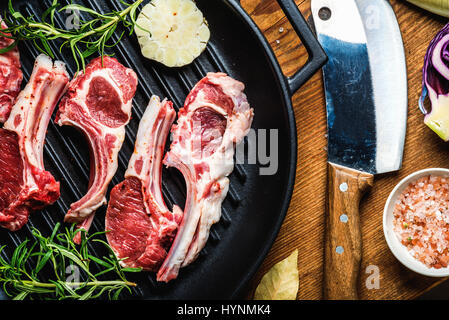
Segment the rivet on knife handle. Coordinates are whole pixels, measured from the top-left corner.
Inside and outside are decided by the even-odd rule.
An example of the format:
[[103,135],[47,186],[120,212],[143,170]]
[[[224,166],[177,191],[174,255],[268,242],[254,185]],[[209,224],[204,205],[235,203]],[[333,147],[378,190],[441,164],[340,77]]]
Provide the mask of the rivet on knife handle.
[[357,284],[360,266],[362,245],[359,218],[359,206],[360,200],[363,195],[373,184],[373,175],[334,164],[328,162],[328,195],[326,219],[325,258],[324,281],[324,299],[358,299],[357,288]]

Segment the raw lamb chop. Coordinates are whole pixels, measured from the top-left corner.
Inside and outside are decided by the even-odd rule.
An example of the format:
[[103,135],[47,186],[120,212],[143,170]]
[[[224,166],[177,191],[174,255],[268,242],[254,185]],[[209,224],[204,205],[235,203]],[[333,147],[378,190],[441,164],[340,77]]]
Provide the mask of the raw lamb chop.
[[[8,118],[17,96],[19,94],[23,77],[21,69],[20,58],[18,47],[16,46],[11,50],[0,55],[0,122],[4,123]],[[14,39],[7,38],[7,36],[12,36],[8,33],[2,33],[0,30],[0,49],[4,49],[10,46],[14,43]],[[1,25],[1,29],[6,29],[7,27],[0,17]]]
[[40,55],[36,60],[33,72],[25,89],[20,93],[8,119],[0,131],[0,142],[2,149],[0,156],[0,225],[12,231],[18,230],[25,225],[31,212],[42,208],[55,202],[60,196],[60,185],[49,172],[45,171],[43,161],[43,148],[47,127],[52,113],[57,103],[66,90],[69,79],[64,63],[57,61],[53,64],[50,58],[45,55]]
[[[87,231],[91,224],[96,210],[106,202],[105,194],[108,186],[118,167],[117,161],[118,153],[121,148],[125,135],[125,127],[131,116],[132,101],[137,87],[137,76],[133,70],[124,67],[114,58],[105,56],[94,59],[76,78],[71,81],[67,94],[63,97],[55,120],[60,126],[65,125],[74,126],[83,132],[89,143],[91,154],[91,169],[89,188],[85,196],[76,202],[72,204],[65,217],[66,222],[74,222]],[[81,239],[78,232],[77,243]]]
[[140,123],[134,152],[130,160],[125,176],[125,180],[112,189],[106,217],[107,239],[119,259],[128,258],[121,262],[124,266],[135,267],[141,267],[145,270],[156,271],[166,257],[167,251],[171,244],[176,231],[182,218],[182,210],[176,206],[171,214],[164,202],[161,190],[161,175],[164,146],[169,132],[176,115],[171,102],[165,100],[161,102],[158,96],[153,96]]
[[177,125],[173,129],[173,142],[163,162],[168,166],[175,167],[180,170],[186,180],[187,190],[187,197],[185,205],[183,219],[172,246],[157,275],[157,280],[167,282],[177,277],[180,268],[187,265],[196,259],[200,251],[206,244],[211,226],[219,220],[221,215],[221,204],[227,193],[229,182],[228,175],[232,172],[234,165],[233,157],[234,153],[234,145],[240,143],[250,130],[253,117],[253,111],[250,107],[243,92],[244,84],[222,73],[208,73],[193,89],[188,96],[183,107],[179,112]]

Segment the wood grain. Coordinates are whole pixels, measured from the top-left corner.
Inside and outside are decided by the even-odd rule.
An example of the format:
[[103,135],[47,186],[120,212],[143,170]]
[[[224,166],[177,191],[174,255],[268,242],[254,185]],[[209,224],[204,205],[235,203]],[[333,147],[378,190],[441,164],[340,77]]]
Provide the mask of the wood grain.
[[[403,37],[407,62],[408,76],[409,103],[406,140],[403,166],[400,171],[391,174],[376,176],[373,188],[361,201],[360,210],[360,221],[363,241],[361,269],[358,282],[359,299],[411,299],[418,296],[442,280],[422,276],[410,271],[398,262],[388,248],[383,235],[382,224],[382,212],[386,199],[396,183],[409,174],[420,169],[432,167],[449,167],[449,144],[443,142],[429,129],[423,124],[423,117],[418,108],[417,102],[421,92],[422,64],[427,47],[430,41],[447,20],[424,11],[402,0],[390,0],[397,17]],[[288,213],[277,238],[267,257],[252,282],[248,298],[252,297],[255,288],[263,275],[277,262],[285,258],[295,249],[299,249],[298,263],[300,279],[298,299],[323,299],[323,273],[326,186],[326,116],[322,77],[319,71],[292,98],[298,133],[298,160],[294,192]],[[307,61],[307,54],[275,0],[242,0],[242,5],[264,33],[271,45],[285,74],[290,76]],[[380,289],[368,289],[365,284],[370,274],[365,272],[369,266],[378,266],[380,274]],[[310,0],[295,0],[306,19],[310,17]]]
[[358,294],[357,281],[359,277],[362,252],[362,244],[359,213],[359,204],[362,197],[368,189],[372,188],[374,175],[347,168],[332,163],[328,163],[328,180],[326,208],[325,242],[324,279],[323,283],[324,299],[339,300],[351,300],[358,299]]

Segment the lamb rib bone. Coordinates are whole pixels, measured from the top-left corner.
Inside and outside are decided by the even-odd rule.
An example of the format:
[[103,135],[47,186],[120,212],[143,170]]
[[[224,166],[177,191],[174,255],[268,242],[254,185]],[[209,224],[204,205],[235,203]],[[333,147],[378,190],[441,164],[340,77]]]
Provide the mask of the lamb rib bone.
[[173,142],[163,162],[168,166],[175,167],[180,170],[186,180],[187,194],[183,219],[173,244],[157,275],[157,280],[167,282],[177,277],[180,268],[193,262],[207,242],[211,226],[220,220],[222,202],[228,192],[229,180],[227,176],[232,172],[234,165],[234,145],[240,143],[248,133],[252,124],[253,112],[248,103],[244,92],[244,84],[235,80],[223,73],[209,73],[192,89],[187,98],[183,108],[179,111],[177,124],[173,128]]
[[156,271],[164,259],[166,255],[182,217],[182,210],[175,206],[173,213],[169,211],[164,201],[161,189],[162,158],[167,137],[176,115],[171,102],[165,100],[161,102],[158,96],[153,96],[140,122],[134,152],[131,157],[125,176],[125,181],[115,186],[111,192],[106,218],[107,239],[119,259],[128,258],[121,262],[123,266],[136,267],[141,267],[145,270]]
[[[71,205],[65,217],[66,222],[74,222],[87,231],[91,224],[96,210],[106,202],[105,196],[108,186],[118,167],[117,158],[125,136],[125,126],[130,120],[132,104],[132,99],[135,93],[137,85],[137,77],[134,71],[123,66],[114,58],[103,56],[92,60],[86,67],[85,72],[81,72],[76,78],[71,81],[67,94],[63,97],[55,120],[60,126],[65,125],[73,126],[80,130],[86,137],[89,143],[91,154],[91,171],[88,191],[81,199]],[[80,232],[74,241],[80,242]]]
[[55,202],[60,197],[60,185],[49,172],[45,171],[43,160],[43,149],[47,127],[52,113],[57,103],[66,90],[69,78],[63,62],[57,61],[53,63],[47,55],[39,55],[36,60],[30,79],[24,90],[20,92],[8,118],[0,132],[2,149],[0,156],[0,225],[12,231],[18,230],[25,225],[31,212],[42,208]]

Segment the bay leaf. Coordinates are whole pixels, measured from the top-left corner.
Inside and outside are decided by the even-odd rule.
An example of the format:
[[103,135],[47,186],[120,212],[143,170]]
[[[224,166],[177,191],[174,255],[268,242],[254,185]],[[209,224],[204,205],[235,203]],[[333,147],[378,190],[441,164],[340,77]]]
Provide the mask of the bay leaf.
[[297,263],[298,251],[296,248],[288,257],[274,265],[262,278],[254,294],[254,300],[295,300],[296,298],[299,286],[299,275]]

